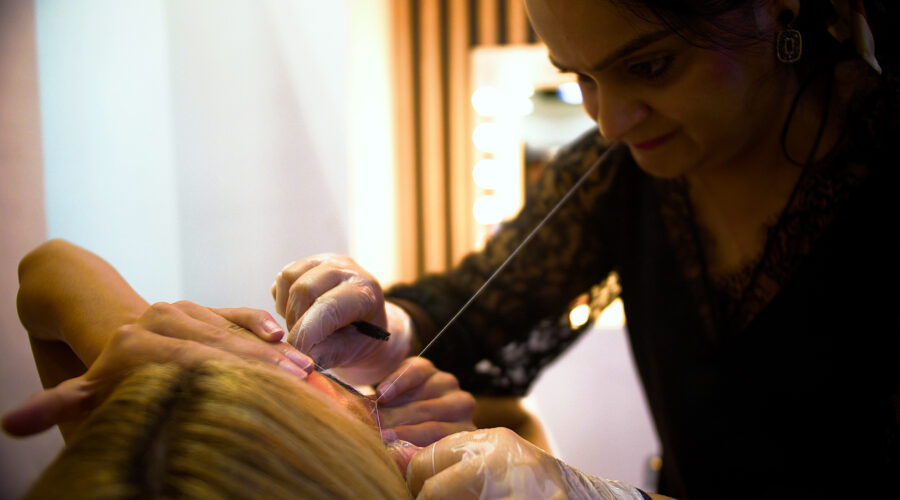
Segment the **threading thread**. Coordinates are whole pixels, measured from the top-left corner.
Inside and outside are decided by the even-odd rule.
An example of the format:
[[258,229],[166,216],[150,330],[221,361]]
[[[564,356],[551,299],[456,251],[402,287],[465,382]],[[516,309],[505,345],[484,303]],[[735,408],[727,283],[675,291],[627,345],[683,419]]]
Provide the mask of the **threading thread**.
[[[619,143],[611,143],[607,149],[578,180],[522,241],[487,279],[481,286],[446,323],[432,340],[426,344],[417,356],[424,354],[444,333],[463,312],[468,308],[519,252],[525,245],[529,243],[536,234],[558,211],[572,196],[575,192],[600,165],[604,163],[613,151],[618,149]],[[387,391],[404,375],[411,365],[408,365],[388,386],[376,400],[376,404]]]

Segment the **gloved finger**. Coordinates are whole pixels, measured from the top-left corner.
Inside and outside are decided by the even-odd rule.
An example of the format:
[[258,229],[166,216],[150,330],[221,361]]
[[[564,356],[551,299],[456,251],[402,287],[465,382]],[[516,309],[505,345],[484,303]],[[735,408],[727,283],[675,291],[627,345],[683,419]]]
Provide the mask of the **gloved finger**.
[[[472,439],[486,432],[482,430],[471,432],[462,432],[450,435],[424,448],[413,457],[409,464],[407,472],[407,483],[412,494],[418,498],[426,482],[432,479],[436,479],[432,484],[443,485],[448,488],[452,487],[447,480],[455,478],[462,481],[466,484],[477,476],[477,468],[473,469],[471,464],[463,468],[471,473],[459,479],[459,474],[438,478],[436,477],[446,469],[453,467],[467,459],[476,458],[477,462],[484,463],[483,459],[479,460],[472,452],[465,451],[471,444],[480,442]],[[434,493],[434,487],[430,486],[429,491]],[[426,493],[425,497],[429,498]]]
[[389,403],[398,395],[420,386],[438,371],[430,360],[416,356],[407,358],[390,374],[376,386],[376,392],[381,402],[385,404]]
[[398,439],[404,440],[419,446],[427,446],[445,437],[460,432],[473,431],[477,428],[470,421],[448,422],[425,422],[412,425],[400,425],[390,429],[396,435]]
[[397,439],[395,435],[395,438],[386,444],[386,450],[397,465],[401,473],[405,478],[406,476],[408,465],[414,455],[421,450],[421,448],[409,442]]
[[[358,276],[355,272],[326,261],[315,267],[308,270],[296,279],[290,287],[284,318],[291,329],[296,328],[296,322],[310,310],[318,300],[340,285]],[[351,293],[357,292],[356,287],[342,287],[343,291]]]
[[461,391],[458,384],[456,377],[446,372],[436,371],[433,375],[426,380],[421,385],[411,388],[405,392],[394,396],[394,398],[383,404],[387,407],[393,407],[405,405],[417,401],[438,398],[443,395],[453,392]]
[[415,424],[432,421],[445,422],[451,422],[467,420],[471,421],[475,403],[474,397],[466,391],[455,391],[442,395],[441,397],[413,402],[400,407],[380,407],[382,421],[384,426],[392,428],[401,425]]
[[90,402],[93,395],[88,382],[82,377],[66,380],[52,389],[44,390],[35,394],[21,405],[5,414],[2,420],[2,428],[8,433],[15,436],[26,436],[43,431],[61,422],[74,420],[87,414],[91,408]]
[[459,432],[445,437],[416,454],[410,463],[407,480],[413,494],[418,494],[426,480],[463,461],[475,460],[485,468],[493,466],[502,467],[510,449],[519,449],[525,441],[508,428],[494,428],[492,429],[481,429],[469,432]]
[[[379,314],[377,300],[370,292],[356,283],[345,281],[319,296],[293,327],[288,337],[289,342],[303,352],[310,353],[312,348],[337,330],[357,320],[367,320]],[[364,337],[360,336],[360,340],[375,340]]]
[[206,308],[187,302],[180,302],[175,305],[161,303],[152,305],[145,314],[146,320],[141,322],[143,327],[153,332],[169,337],[193,341],[231,353],[245,359],[252,359],[293,371],[291,365],[296,368],[295,372],[307,372],[312,369],[312,362],[306,357],[296,357],[296,361],[291,359],[269,344],[257,338],[251,333],[225,319]]
[[338,367],[350,364],[368,355],[373,349],[377,349],[380,345],[381,341],[364,336],[356,331],[351,325],[339,329],[310,349],[308,354],[314,359],[319,366],[326,369]]
[[213,312],[221,316],[232,323],[252,332],[262,339],[268,342],[276,342],[281,340],[284,336],[284,330],[269,313],[263,310],[250,308],[240,307],[242,308],[210,308]]
[[[291,263],[286,266],[278,273],[272,287],[272,293],[275,300],[275,308],[277,313],[284,317],[287,303],[290,295],[290,288],[297,279],[307,271],[319,265],[322,261],[322,256],[312,256]],[[288,329],[293,325],[288,322]]]
[[[410,490],[417,499],[439,500],[443,499],[454,500],[459,499],[463,500],[467,499],[494,498],[494,496],[482,496],[483,490],[487,485],[483,477],[486,467],[483,461],[477,458],[472,458],[454,464],[425,479],[420,485],[417,471],[413,471],[413,467],[408,467],[408,482]],[[416,487],[409,479],[415,475]],[[509,498],[510,497],[497,496],[496,498]]]

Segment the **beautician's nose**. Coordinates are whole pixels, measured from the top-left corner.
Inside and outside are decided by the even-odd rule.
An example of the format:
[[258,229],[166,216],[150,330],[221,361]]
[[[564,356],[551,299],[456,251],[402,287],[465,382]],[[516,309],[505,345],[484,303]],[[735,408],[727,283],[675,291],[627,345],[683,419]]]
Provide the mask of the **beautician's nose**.
[[591,85],[582,85],[583,103],[586,111],[596,122],[602,135],[608,140],[621,140],[627,133],[633,129],[649,116],[650,112],[649,106],[622,86],[605,85],[595,82]]

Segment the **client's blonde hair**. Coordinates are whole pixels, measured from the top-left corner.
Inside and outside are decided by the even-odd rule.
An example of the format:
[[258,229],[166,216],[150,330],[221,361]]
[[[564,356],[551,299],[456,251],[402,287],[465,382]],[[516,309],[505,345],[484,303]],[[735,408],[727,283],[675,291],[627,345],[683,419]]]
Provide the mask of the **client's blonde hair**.
[[405,482],[376,432],[359,421],[338,412],[307,391],[298,390],[296,384],[268,368],[246,363],[208,362],[190,371],[173,365],[149,365],[128,376],[85,423],[68,446],[33,486],[29,498],[153,498],[157,497],[228,498],[409,498]]

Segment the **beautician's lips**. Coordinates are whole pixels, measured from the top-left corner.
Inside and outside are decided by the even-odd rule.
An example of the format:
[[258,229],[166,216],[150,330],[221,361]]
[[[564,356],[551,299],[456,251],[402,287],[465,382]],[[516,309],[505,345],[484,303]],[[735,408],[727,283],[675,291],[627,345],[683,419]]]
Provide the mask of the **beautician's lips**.
[[669,133],[647,141],[639,143],[634,143],[631,145],[638,149],[646,151],[654,149],[663,144],[673,137],[678,131],[674,131]]

